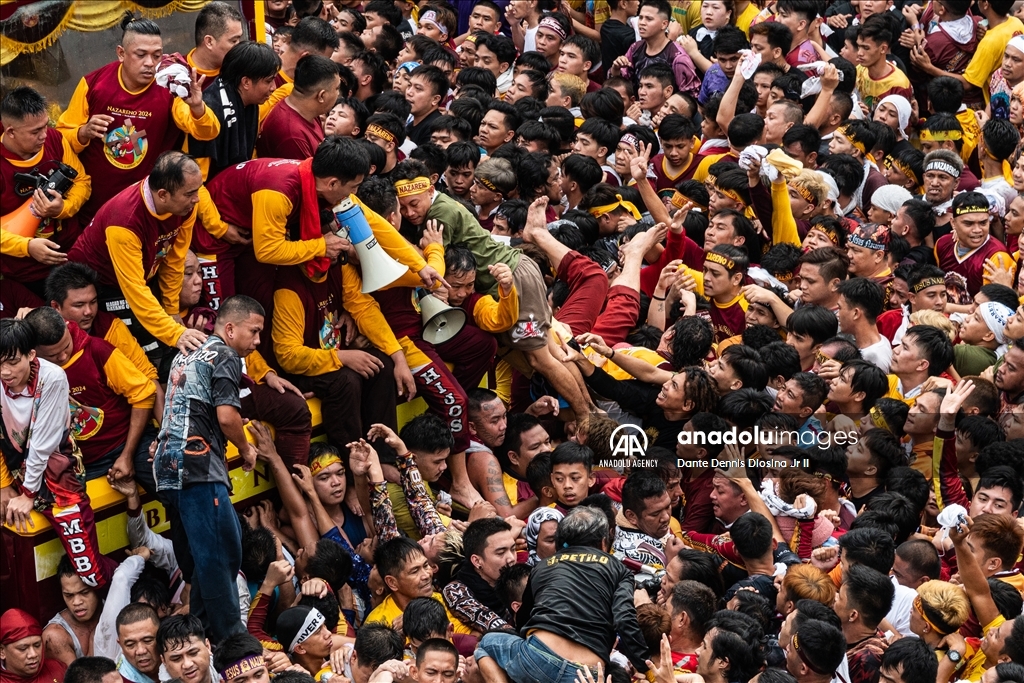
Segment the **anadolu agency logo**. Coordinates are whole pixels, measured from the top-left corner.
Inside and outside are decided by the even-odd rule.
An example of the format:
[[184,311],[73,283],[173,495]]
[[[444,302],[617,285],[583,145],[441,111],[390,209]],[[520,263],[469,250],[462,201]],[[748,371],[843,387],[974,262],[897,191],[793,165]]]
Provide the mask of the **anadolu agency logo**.
[[609,466],[621,470],[627,467],[639,468],[653,467],[657,464],[655,460],[648,461],[643,459],[649,446],[649,438],[646,432],[640,427],[634,424],[626,423],[615,428],[608,439],[613,459],[609,462],[600,464],[604,466]]

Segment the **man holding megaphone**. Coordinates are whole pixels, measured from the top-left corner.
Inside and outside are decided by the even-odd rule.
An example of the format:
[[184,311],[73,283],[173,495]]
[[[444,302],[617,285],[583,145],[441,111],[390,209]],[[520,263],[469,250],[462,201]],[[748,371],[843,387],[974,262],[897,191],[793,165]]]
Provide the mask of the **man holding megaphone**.
[[[0,231],[0,271],[6,279],[26,285],[39,296],[51,267],[67,261],[66,252],[81,232],[82,227],[75,216],[91,194],[91,181],[71,147],[57,130],[49,126],[46,100],[31,87],[19,87],[10,91],[0,104],[3,135],[0,139]],[[64,164],[76,172],[65,194],[39,186],[48,180],[48,174],[60,173],[58,164]],[[2,294],[4,310],[16,310],[9,299],[9,290]]]
[[[312,159],[301,161],[281,159],[256,159],[224,169],[207,186],[220,215],[221,226],[203,226],[211,234],[224,234],[230,225],[252,234],[252,245],[238,257],[233,274],[221,269],[219,286],[221,297],[228,297],[237,292],[252,296],[270,312],[273,306],[274,278],[277,267],[300,265],[315,259],[334,259],[352,243],[332,232],[321,233],[320,211],[330,209],[356,192],[370,168],[369,158],[360,144],[352,138],[329,136],[318,147]],[[433,288],[441,277],[392,226],[375,214],[367,212],[367,221],[381,247],[394,259],[419,275],[427,286]]]

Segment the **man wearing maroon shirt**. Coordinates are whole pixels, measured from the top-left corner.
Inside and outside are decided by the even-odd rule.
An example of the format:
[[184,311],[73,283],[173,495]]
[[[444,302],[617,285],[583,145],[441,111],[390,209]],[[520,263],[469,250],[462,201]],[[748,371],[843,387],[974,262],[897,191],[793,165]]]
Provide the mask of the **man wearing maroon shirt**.
[[317,55],[306,55],[297,64],[295,70],[294,90],[284,101],[277,104],[264,121],[256,149],[259,158],[283,158],[301,160],[311,158],[325,135],[319,119],[328,114],[334,106],[340,91],[340,77],[336,63],[327,58]]

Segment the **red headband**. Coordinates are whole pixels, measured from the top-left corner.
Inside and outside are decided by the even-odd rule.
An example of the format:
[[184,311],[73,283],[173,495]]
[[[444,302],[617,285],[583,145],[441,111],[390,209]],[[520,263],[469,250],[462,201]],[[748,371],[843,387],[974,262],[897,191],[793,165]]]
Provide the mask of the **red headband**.
[[42,630],[37,620],[25,611],[16,608],[5,611],[0,617],[0,644],[7,645],[32,636],[38,637],[42,635]]

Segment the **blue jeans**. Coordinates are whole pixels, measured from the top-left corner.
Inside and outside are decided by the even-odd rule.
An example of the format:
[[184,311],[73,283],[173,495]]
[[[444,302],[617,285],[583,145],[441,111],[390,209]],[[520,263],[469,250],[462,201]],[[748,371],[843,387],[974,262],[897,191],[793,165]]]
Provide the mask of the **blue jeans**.
[[221,483],[199,483],[185,487],[177,492],[177,512],[181,527],[188,542],[195,568],[191,576],[190,611],[202,621],[211,642],[220,644],[226,637],[247,631],[241,621],[236,578],[241,564],[241,526],[231,502],[227,486]]
[[484,634],[473,656],[478,660],[490,656],[514,683],[575,683],[577,673],[582,667],[559,656],[533,635],[525,639],[517,635],[505,632],[493,632]]

